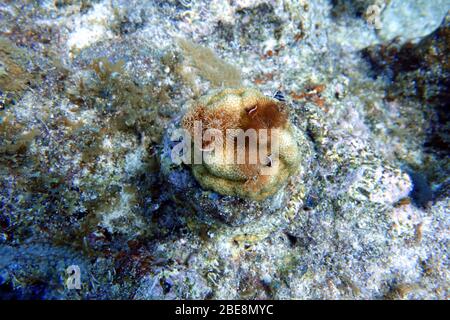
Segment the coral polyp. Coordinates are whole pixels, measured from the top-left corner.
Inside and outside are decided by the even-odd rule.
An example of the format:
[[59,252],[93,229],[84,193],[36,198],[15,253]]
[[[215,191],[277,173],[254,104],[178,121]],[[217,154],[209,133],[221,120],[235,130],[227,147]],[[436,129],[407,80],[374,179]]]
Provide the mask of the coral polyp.
[[[222,195],[229,195],[256,200],[262,200],[273,194],[283,186],[288,178],[297,172],[300,162],[299,150],[295,136],[294,129],[288,118],[288,106],[282,101],[266,96],[256,89],[248,88],[229,88],[215,91],[201,98],[193,104],[184,117],[181,125],[195,138],[195,123],[201,124],[201,132],[202,138],[208,129],[213,129],[227,137],[223,142],[223,152],[212,152],[210,148],[204,148],[210,145],[211,140],[203,139],[200,147],[204,161],[193,164],[192,169],[194,176],[203,188],[213,190]],[[251,138],[255,138],[255,145],[251,143]],[[244,161],[238,162],[240,154]]]

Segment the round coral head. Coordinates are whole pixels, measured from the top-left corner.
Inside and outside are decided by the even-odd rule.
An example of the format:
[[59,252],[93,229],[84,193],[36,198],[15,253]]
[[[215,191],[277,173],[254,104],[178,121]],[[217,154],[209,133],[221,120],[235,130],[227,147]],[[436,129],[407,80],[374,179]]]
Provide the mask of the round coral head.
[[193,150],[197,155],[197,160],[192,165],[193,174],[203,188],[213,190],[219,194],[237,196],[254,200],[262,200],[275,193],[282,187],[290,176],[296,173],[300,162],[300,157],[294,129],[288,118],[288,107],[285,103],[264,95],[260,91],[250,88],[228,88],[215,91],[202,97],[191,106],[183,118],[182,125],[187,131],[192,139]]

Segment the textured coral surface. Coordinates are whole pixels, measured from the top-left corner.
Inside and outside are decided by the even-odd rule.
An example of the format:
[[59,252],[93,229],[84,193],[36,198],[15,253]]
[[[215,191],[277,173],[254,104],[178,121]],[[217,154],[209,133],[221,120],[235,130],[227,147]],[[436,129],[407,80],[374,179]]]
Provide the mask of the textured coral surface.
[[[293,129],[287,117],[287,108],[285,104],[273,98],[265,96],[255,89],[243,88],[224,89],[201,98],[187,113],[183,119],[182,125],[189,133],[195,142],[195,124],[201,124],[203,129],[199,133],[203,135],[205,130],[217,130],[217,141],[211,142],[212,138],[205,141],[204,137],[201,145],[197,147],[203,155],[203,163],[193,164],[193,174],[204,188],[214,190],[220,194],[236,196],[257,200],[261,200],[277,192],[289,177],[297,173],[301,155],[296,143],[301,143],[306,139],[294,135]],[[216,146],[217,152],[211,146],[205,150],[205,143]]]

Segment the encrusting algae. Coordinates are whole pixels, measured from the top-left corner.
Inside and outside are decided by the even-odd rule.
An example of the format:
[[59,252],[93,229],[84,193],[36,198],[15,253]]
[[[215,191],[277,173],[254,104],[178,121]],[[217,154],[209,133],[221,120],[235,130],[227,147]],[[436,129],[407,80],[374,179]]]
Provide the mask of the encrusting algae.
[[[182,125],[195,140],[195,123],[201,123],[203,137],[208,129],[214,129],[227,136],[226,141],[222,141],[223,145],[223,152],[213,152],[210,148],[211,141],[203,139],[200,148],[204,162],[192,164],[192,172],[203,188],[213,190],[219,194],[235,196],[260,201],[272,195],[282,187],[289,177],[297,172],[301,160],[297,141],[301,141],[296,135],[288,117],[287,106],[284,102],[264,95],[259,90],[248,88],[228,88],[215,91],[199,99],[188,111],[182,121]],[[245,139],[250,138],[253,131],[256,138],[256,147]],[[228,161],[230,156],[234,160],[239,157],[239,150],[244,156],[244,161]],[[256,154],[256,148],[258,153],[256,162],[249,159]],[[276,144],[277,148],[271,148]]]

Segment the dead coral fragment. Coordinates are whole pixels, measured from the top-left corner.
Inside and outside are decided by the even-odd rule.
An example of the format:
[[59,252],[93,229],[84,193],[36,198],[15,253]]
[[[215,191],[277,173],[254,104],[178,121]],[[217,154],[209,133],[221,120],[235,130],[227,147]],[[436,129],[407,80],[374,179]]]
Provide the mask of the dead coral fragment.
[[241,76],[240,71],[233,66],[219,58],[212,50],[193,43],[185,39],[179,38],[177,41],[185,56],[188,60],[188,63],[194,67],[200,76],[211,82],[212,86],[216,87],[225,86],[239,86],[241,83]]
[[[204,188],[213,190],[221,194],[238,196],[255,200],[261,200],[275,193],[286,181],[288,177],[296,173],[301,159],[298,148],[294,129],[288,120],[287,107],[284,103],[264,95],[257,90],[245,88],[219,90],[201,98],[185,115],[182,122],[183,127],[194,137],[195,131],[195,123],[202,122],[202,135],[209,129],[219,130],[226,139],[223,143],[223,152],[216,153],[208,149],[210,141],[203,139],[201,147],[204,161],[200,164],[194,164],[192,168],[194,176]],[[272,154],[272,144],[277,140],[278,158]],[[252,144],[248,135],[249,131],[255,132],[256,144]],[[234,161],[239,157],[239,153],[244,154],[244,162]],[[267,131],[267,141],[259,134]],[[251,155],[256,155],[256,161],[250,161]],[[240,139],[245,144],[237,144]],[[233,132],[230,140],[229,131]]]

